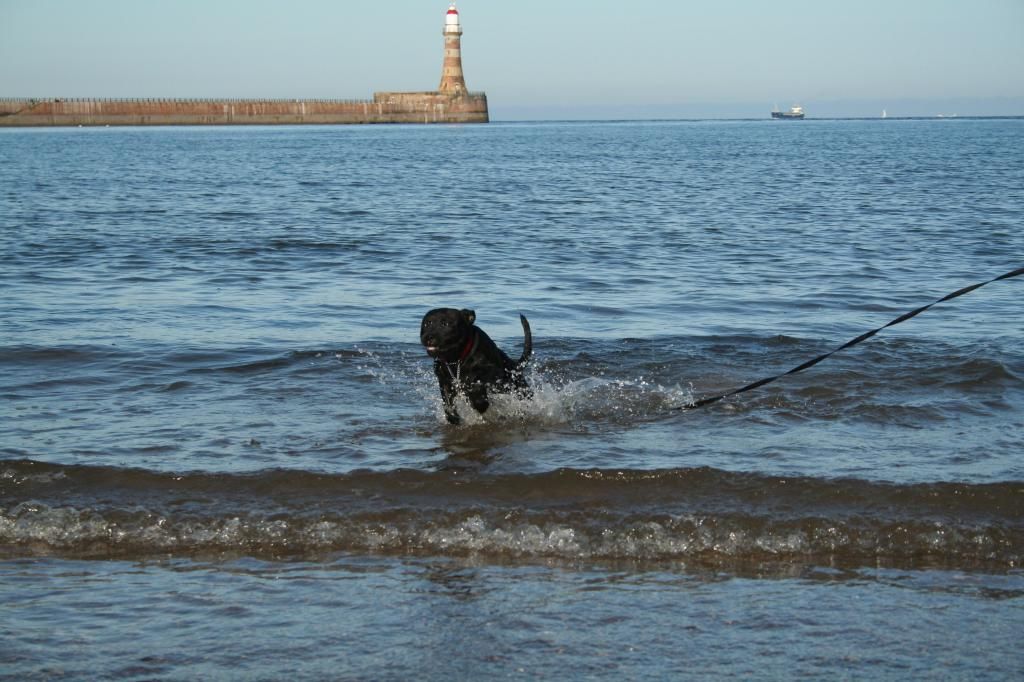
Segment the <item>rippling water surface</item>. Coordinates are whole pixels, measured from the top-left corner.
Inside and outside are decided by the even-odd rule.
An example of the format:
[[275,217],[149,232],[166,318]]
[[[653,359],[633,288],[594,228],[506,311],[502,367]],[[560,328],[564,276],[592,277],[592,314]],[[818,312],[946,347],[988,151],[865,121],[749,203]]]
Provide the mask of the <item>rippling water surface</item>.
[[[544,123],[443,126],[0,130],[0,401],[0,595],[9,606],[0,622],[1,663],[17,677],[196,678],[472,678],[506,675],[651,678],[687,676],[995,677],[1024,669],[1015,634],[1024,629],[1024,276],[1002,280],[940,305],[796,375],[691,412],[675,408],[790,369],[947,293],[1024,266],[1024,119],[759,122]],[[498,399],[486,416],[446,425],[430,363],[417,341],[420,316],[438,305],[473,308],[479,324],[513,357],[521,351],[520,311],[533,325],[532,400]]]

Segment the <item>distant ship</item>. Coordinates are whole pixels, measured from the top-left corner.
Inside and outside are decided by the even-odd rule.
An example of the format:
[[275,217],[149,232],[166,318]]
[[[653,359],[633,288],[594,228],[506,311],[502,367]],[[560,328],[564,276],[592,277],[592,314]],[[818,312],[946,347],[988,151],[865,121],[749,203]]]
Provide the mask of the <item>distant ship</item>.
[[793,106],[787,111],[779,111],[777,108],[771,112],[771,117],[774,119],[803,119],[805,115],[802,106]]

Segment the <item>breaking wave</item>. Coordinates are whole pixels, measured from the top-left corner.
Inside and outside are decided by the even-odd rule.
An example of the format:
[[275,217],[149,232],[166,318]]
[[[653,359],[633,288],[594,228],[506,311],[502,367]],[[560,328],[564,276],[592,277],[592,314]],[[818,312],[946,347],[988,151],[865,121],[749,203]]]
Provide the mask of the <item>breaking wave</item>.
[[6,554],[100,557],[136,557],[221,552],[274,557],[312,557],[334,552],[469,556],[497,559],[747,561],[827,561],[860,564],[926,563],[953,566],[1018,567],[1024,559],[1024,483],[963,484],[945,483],[901,485],[866,481],[776,477],[699,468],[654,471],[560,470],[541,474],[487,475],[457,471],[398,471],[337,474],[275,470],[246,474],[172,474],[89,466],[59,466],[21,459],[0,464],[0,545]]

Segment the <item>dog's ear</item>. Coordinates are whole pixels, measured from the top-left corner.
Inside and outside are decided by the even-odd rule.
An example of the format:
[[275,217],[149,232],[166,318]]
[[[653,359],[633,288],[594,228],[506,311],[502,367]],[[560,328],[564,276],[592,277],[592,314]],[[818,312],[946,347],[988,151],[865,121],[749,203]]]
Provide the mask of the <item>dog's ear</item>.
[[462,309],[460,312],[468,325],[472,326],[475,321],[475,311],[467,309]]

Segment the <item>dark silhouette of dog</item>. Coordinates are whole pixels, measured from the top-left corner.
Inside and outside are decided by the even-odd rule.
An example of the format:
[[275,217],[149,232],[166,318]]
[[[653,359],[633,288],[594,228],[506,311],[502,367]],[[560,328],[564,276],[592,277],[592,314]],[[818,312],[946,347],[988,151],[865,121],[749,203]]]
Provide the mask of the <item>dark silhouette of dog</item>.
[[446,418],[449,423],[457,424],[461,421],[455,406],[456,397],[460,394],[464,395],[472,407],[480,414],[486,413],[490,405],[488,394],[492,390],[499,393],[511,393],[524,397],[531,397],[531,391],[523,375],[523,368],[532,353],[532,336],[528,320],[521,314],[520,319],[524,333],[524,351],[517,362],[504,353],[483,330],[475,325],[475,312],[467,309],[439,308],[427,312],[421,323],[420,339],[427,352],[434,360],[434,371],[439,383]]

